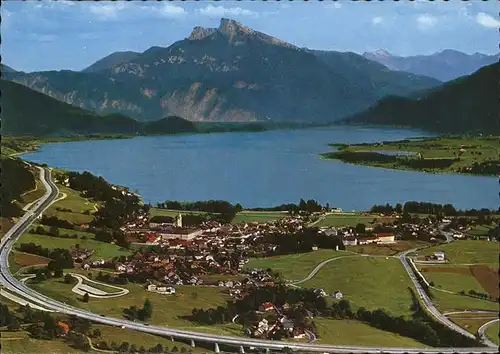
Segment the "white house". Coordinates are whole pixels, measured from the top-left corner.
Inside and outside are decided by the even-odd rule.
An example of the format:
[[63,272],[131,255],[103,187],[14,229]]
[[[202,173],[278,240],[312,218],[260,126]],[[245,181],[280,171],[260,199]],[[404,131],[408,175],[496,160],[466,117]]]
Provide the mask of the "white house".
[[337,299],[341,299],[343,298],[343,294],[339,291],[337,291],[334,293],[334,297]]
[[439,261],[444,261],[445,259],[445,253],[441,251],[434,253],[434,257]]

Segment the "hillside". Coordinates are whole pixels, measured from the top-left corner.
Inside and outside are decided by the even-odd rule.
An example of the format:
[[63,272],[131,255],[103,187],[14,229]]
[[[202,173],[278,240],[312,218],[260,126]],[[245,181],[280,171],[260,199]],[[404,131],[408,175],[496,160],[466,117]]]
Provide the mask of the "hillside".
[[442,81],[449,81],[465,75],[471,74],[484,66],[492,64],[498,61],[500,55],[488,55],[477,53],[470,55],[454,50],[446,50],[430,55],[423,55],[403,57],[394,55],[384,50],[379,50],[371,53],[367,52],[362,55],[366,58],[372,60],[384,65],[392,70],[403,71],[419,75],[429,76]]
[[122,52],[116,52],[109,55],[97,61],[88,67],[81,71],[86,73],[93,72],[97,72],[112,69],[114,66],[131,61],[141,54],[136,52],[130,51],[124,51]]
[[313,54],[326,64],[333,68],[343,68],[342,72],[345,77],[349,77],[360,84],[367,86],[371,86],[383,96],[396,93],[402,96],[409,96],[422,90],[426,90],[436,87],[442,83],[439,80],[429,77],[412,74],[407,72],[393,71],[375,61],[371,61],[360,55],[350,52],[323,51],[317,50],[305,50]]
[[179,117],[166,118],[158,122],[142,123],[120,114],[112,114],[101,116],[59,101],[41,93],[30,89],[24,86],[10,81],[0,80],[2,115],[2,135],[29,135],[36,136],[80,134],[156,134],[191,131],[197,130],[193,124]]
[[[102,114],[121,113],[139,120],[149,120],[171,115],[181,116],[193,121],[214,122],[245,122],[262,120],[280,122],[331,122],[341,117],[359,112],[369,107],[386,94],[406,95],[412,91],[431,88],[439,83],[435,80],[393,72],[357,56],[358,62],[340,60],[334,64],[326,62],[316,55],[263,33],[248,28],[233,20],[222,19],[218,28],[208,28],[196,27],[188,37],[173,44],[167,48],[153,47],[140,54],[133,53],[115,53],[94,64],[83,72],[60,71],[28,73],[8,73],[5,78],[15,81],[67,103]],[[131,59],[123,62],[129,54]]]
[[412,99],[392,96],[383,99],[365,112],[353,116],[345,120],[346,122],[404,126],[419,128],[431,131],[452,133],[481,132],[488,134],[500,134],[500,124],[498,118],[498,82],[500,63],[484,67],[470,76],[463,77],[447,83],[441,87],[418,99]]
[[20,214],[21,210],[16,204],[12,203],[15,200],[19,201],[22,194],[35,188],[35,179],[27,164],[25,164],[22,160],[3,156],[0,156],[0,165],[2,173],[0,175],[1,188],[0,193],[0,215],[3,217],[16,216]]

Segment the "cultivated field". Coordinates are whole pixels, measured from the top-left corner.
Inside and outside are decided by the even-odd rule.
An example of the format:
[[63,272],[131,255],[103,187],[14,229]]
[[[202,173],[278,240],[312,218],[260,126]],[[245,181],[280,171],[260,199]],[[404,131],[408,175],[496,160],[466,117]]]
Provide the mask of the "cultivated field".
[[452,294],[436,290],[431,289],[431,293],[433,296],[433,300],[437,307],[443,311],[452,311],[475,310],[494,310],[498,311],[498,303],[492,301],[475,298],[468,296],[464,296],[457,294]]
[[301,280],[307,277],[314,267],[323,261],[332,258],[351,254],[341,251],[327,250],[323,249],[321,250],[288,255],[284,255],[261,258],[250,258],[248,263],[245,266],[245,268],[258,268],[265,269],[270,268],[281,273],[286,280]]
[[315,322],[317,326],[319,337],[318,344],[353,345],[360,345],[382,347],[406,347],[425,348],[425,345],[410,338],[404,337],[372,327],[362,322],[351,320],[338,320],[322,318],[315,318]]
[[232,221],[233,224],[248,222],[256,222],[263,223],[277,220],[285,217],[289,215],[287,212],[259,211],[243,211],[238,213]]
[[12,259],[15,263],[21,267],[31,266],[36,265],[48,264],[50,260],[49,258],[27,253],[14,251],[10,254],[12,254]]
[[366,225],[371,225],[379,223],[386,223],[393,222],[395,218],[385,217],[381,217],[378,215],[371,215],[349,214],[330,214],[327,215],[317,223],[313,226],[320,227],[334,227],[355,226],[359,223],[362,223]]
[[428,282],[433,282],[436,288],[445,290],[457,293],[463,290],[467,293],[470,289],[479,292],[484,292],[484,291],[479,282],[473,276],[468,267],[455,268],[435,267],[422,268],[422,274],[424,275]]
[[487,264],[497,269],[499,265],[498,257],[499,251],[499,243],[491,241],[469,240],[458,240],[448,244],[442,244],[435,247],[431,247],[421,251],[421,255],[431,255],[435,252],[440,251],[444,251],[451,264]]
[[496,271],[487,266],[481,265],[475,265],[470,267],[471,272],[477,280],[481,285],[484,290],[492,297],[495,299],[499,297],[499,277],[498,270]]
[[363,306],[370,311],[382,307],[395,316],[411,314],[410,308],[412,299],[409,289],[413,286],[399,259],[379,257],[356,257],[339,259],[325,265],[314,278],[300,285],[301,287],[316,288],[322,288],[327,292],[332,293],[338,290],[344,294],[344,298],[350,301],[354,308]]
[[64,248],[68,249],[75,246],[77,244],[79,244],[81,248],[94,249],[95,251],[91,257],[91,259],[108,259],[119,256],[124,255],[126,256],[131,254],[131,251],[112,244],[89,239],[84,240],[80,239],[61,238],[43,235],[31,234],[27,233],[22,235],[17,242],[17,244],[34,242],[33,243],[40,245],[45,248],[53,249],[58,248]]
[[363,254],[377,255],[388,256],[395,255],[401,252],[409,249],[421,247],[425,247],[428,243],[423,241],[403,240],[399,240],[392,244],[382,244],[378,245],[374,244],[362,245],[350,246],[346,246],[346,250],[352,252]]

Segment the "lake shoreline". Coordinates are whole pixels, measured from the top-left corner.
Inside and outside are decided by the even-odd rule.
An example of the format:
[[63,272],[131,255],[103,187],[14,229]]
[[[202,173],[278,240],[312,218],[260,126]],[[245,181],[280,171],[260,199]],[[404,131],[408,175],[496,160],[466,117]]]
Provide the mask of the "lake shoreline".
[[348,144],[386,140],[395,141],[422,136],[422,131],[414,131],[335,126],[330,128],[267,131],[260,134],[198,134],[143,137],[126,141],[112,140],[80,141],[69,144],[43,144],[37,152],[24,154],[22,158],[27,161],[76,172],[88,171],[104,178],[114,184],[127,186],[132,190],[138,190],[146,203],[153,203],[169,200],[197,201],[219,199],[241,204],[248,208],[269,207],[294,202],[302,198],[311,199],[347,210],[365,210],[382,201],[394,204],[409,200],[418,200],[443,204],[450,203],[462,209],[483,207],[496,208],[495,185],[489,177],[441,173],[425,173],[356,165],[339,161],[327,161],[319,154],[332,141],[343,141]]

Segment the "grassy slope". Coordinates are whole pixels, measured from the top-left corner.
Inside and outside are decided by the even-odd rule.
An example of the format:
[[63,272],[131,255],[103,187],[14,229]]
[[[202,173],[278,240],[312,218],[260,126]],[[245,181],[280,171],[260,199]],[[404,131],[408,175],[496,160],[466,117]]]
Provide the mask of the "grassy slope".
[[430,290],[433,296],[433,300],[438,309],[444,311],[448,311],[475,310],[498,310],[498,303],[491,301],[483,300],[478,298],[474,298],[467,296],[463,296],[456,294],[451,294],[436,290]]
[[288,216],[288,213],[267,211],[259,212],[261,211],[243,211],[238,213],[232,221],[233,224],[248,222],[256,222],[263,223],[272,221],[280,219]]
[[305,278],[312,271],[315,266],[325,260],[336,257],[350,254],[344,252],[331,250],[319,250],[311,252],[262,258],[250,258],[248,263],[245,266],[245,268],[260,268],[265,269],[270,268],[281,273],[286,280],[300,280]]
[[[424,272],[422,273],[429,282],[434,282],[434,286],[438,288],[454,292],[459,292],[463,290],[467,292],[471,289],[480,292],[485,292],[485,291],[480,284],[472,274],[473,273],[465,274],[461,274],[438,272]],[[465,266],[464,268],[468,270]]]
[[143,345],[146,350],[159,344],[162,344],[164,348],[172,349],[175,345],[180,350],[184,347],[188,352],[197,353],[204,353],[211,352],[201,348],[191,348],[189,344],[178,342],[173,342],[169,339],[162,337],[136,331],[109,326],[99,325],[94,324],[92,327],[93,329],[97,328],[101,331],[102,337],[101,339],[93,339],[94,346],[104,339],[109,346],[113,342],[119,343],[128,342],[130,345],[135,344],[138,349]]
[[491,326],[486,330],[486,334],[488,337],[490,339],[495,343],[499,345],[500,345],[499,334],[499,323],[497,322]]
[[362,245],[350,246],[346,246],[346,250],[352,252],[364,254],[377,255],[383,255],[387,256],[394,255],[403,251],[414,248],[423,247],[429,244],[427,242],[410,240],[399,240],[393,244],[382,244],[378,245],[374,244]]
[[[36,353],[65,354],[77,354],[81,352],[69,346],[61,340],[43,340],[30,338],[27,332],[21,332],[1,332],[1,345],[2,353],[9,354],[18,354],[25,353],[27,354]],[[88,353],[95,353],[97,352],[91,351]]]
[[399,259],[389,258],[356,257],[340,259],[327,264],[320,270],[314,278],[300,285],[304,287],[321,288],[330,293],[339,290],[344,294],[344,298],[350,301],[355,308],[362,306],[370,310],[383,308],[394,315],[410,315],[410,307],[412,302],[409,288],[412,284]]
[[[178,328],[189,328],[194,324],[188,321],[178,317],[183,316],[190,315],[193,308],[209,308],[224,305],[228,296],[222,293],[223,290],[217,287],[204,287],[182,286],[177,287],[177,294],[173,296],[147,292],[143,287],[136,284],[128,284],[121,287],[129,288],[130,293],[124,296],[110,299],[92,299],[87,303],[80,301],[80,297],[71,291],[72,285],[65,284],[61,279],[52,279],[39,283],[28,283],[31,287],[57,300],[98,313],[119,318],[123,318],[123,309],[127,308],[134,305],[142,308],[145,299],[150,299],[153,305],[153,316],[149,322],[160,325],[171,326]],[[197,292],[197,296],[192,295]]]
[[426,346],[410,338],[404,337],[375,328],[361,322],[352,320],[337,320],[321,318],[315,318],[315,322],[317,326],[319,337],[318,344],[353,345],[360,345],[382,347],[406,347],[423,348]]
[[446,254],[451,264],[468,264],[477,263],[488,264],[492,267],[498,269],[499,264],[498,260],[499,248],[499,243],[495,242],[472,240],[458,240],[458,241],[429,248],[421,251],[421,255],[431,255],[437,251],[444,251]]
[[[96,203],[86,198],[80,196],[79,192],[66,187],[58,185],[60,192],[65,194],[66,198],[58,201],[49,207],[45,213],[48,216],[57,216],[57,217],[71,222],[76,225],[80,225],[86,223],[88,223],[93,220],[93,216],[84,214],[86,212],[92,214],[99,207],[99,203]],[[57,210],[57,208],[66,209],[70,209],[72,212],[64,212]]]
[[131,254],[131,251],[127,250],[122,250],[119,246],[90,239],[85,240],[79,239],[70,239],[60,238],[42,235],[30,234],[28,233],[21,236],[17,243],[28,243],[32,242],[34,243],[50,249],[59,248],[68,248],[73,247],[78,243],[82,248],[93,249],[96,250],[90,259],[107,259],[123,255],[127,256]]

